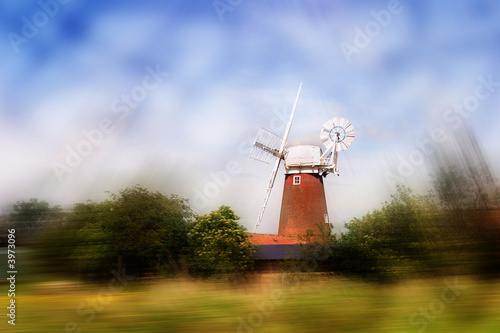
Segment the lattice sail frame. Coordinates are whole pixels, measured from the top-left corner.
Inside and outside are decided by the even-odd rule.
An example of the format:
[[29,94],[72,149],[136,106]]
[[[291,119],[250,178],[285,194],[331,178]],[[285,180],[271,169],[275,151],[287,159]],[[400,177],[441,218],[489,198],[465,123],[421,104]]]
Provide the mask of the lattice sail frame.
[[277,157],[282,157],[280,152],[280,148],[283,142],[283,138],[269,130],[261,127],[258,132],[255,140],[249,155],[250,158],[258,160],[268,164],[272,161]]

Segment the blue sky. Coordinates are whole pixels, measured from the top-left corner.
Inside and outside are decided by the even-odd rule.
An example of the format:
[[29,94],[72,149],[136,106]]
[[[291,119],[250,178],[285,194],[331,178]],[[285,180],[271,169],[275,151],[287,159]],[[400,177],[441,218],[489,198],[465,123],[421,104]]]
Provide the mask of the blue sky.
[[[0,202],[3,206],[35,196],[66,207],[86,199],[103,200],[106,191],[114,191],[140,183],[148,188],[189,198],[199,213],[205,213],[224,203],[233,207],[250,230],[254,225],[272,166],[247,159],[248,148],[261,125],[281,134],[300,82],[304,85],[289,140],[291,144],[320,144],[319,133],[323,122],[334,116],[346,117],[355,125],[357,137],[352,146],[339,157],[340,177],[327,177],[325,183],[331,219],[338,226],[379,206],[393,190],[393,184],[387,180],[387,172],[395,173],[402,160],[409,160],[436,129],[460,134],[462,122],[472,128],[495,175],[500,175],[500,160],[497,153],[500,93],[500,42],[500,3],[494,0],[418,1],[252,1],[248,0],[194,1],[41,1],[5,1],[0,4],[0,55],[0,131],[1,177]],[[260,232],[277,232],[283,174],[279,175]],[[401,180],[421,191],[429,172],[426,161]],[[454,105],[468,103],[468,110],[454,109]],[[432,160],[432,152],[421,156]]]

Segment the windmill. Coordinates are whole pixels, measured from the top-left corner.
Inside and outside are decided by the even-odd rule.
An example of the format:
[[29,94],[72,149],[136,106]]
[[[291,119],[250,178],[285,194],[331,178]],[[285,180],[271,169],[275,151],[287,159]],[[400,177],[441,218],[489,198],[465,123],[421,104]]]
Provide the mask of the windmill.
[[286,147],[288,137],[302,87],[301,82],[283,138],[267,129],[261,127],[258,132],[249,156],[254,159],[267,163],[274,161],[274,167],[272,171],[258,219],[254,229],[254,234],[260,224],[274,184],[281,161],[284,160],[285,178],[278,235],[287,236],[294,236],[303,235],[307,229],[316,230],[317,225],[329,223],[324,187],[323,178],[330,173],[339,175],[337,166],[338,152],[349,148],[355,137],[354,126],[347,120],[340,117],[334,117],[323,124],[320,134],[320,138],[326,149],[323,153],[320,147],[309,145],[303,145]]

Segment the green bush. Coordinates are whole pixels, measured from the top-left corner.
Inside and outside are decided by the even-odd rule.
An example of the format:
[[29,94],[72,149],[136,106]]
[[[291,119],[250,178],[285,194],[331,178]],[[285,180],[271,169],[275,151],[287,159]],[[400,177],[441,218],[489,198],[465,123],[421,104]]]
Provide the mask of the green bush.
[[435,269],[439,259],[434,256],[440,252],[440,235],[439,224],[441,213],[429,196],[423,196],[413,195],[410,189],[398,185],[396,194],[391,195],[391,201],[385,203],[381,209],[372,212],[359,219],[355,218],[344,227],[348,230],[332,240],[332,255],[329,259],[330,267],[334,270],[346,274],[359,275],[368,279],[383,280],[388,280],[424,274]]
[[254,256],[255,250],[244,228],[236,221],[240,218],[227,206],[221,206],[219,209],[208,214],[196,217],[195,221],[191,225],[189,236],[191,247],[188,262],[190,272],[195,275],[204,276],[233,274],[238,275],[243,274],[253,268]]

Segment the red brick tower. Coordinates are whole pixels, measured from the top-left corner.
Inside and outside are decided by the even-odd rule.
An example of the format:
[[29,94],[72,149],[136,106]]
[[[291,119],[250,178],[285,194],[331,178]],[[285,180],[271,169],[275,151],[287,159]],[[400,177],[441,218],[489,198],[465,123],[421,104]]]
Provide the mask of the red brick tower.
[[329,223],[323,180],[323,175],[327,174],[321,169],[324,164],[321,159],[322,152],[320,148],[315,146],[294,146],[287,149],[285,155],[285,180],[280,218],[278,235],[285,236],[304,236],[308,229],[317,234],[319,230]]
[[323,177],[318,174],[310,173],[303,173],[301,174],[289,174],[285,175],[285,181],[280,218],[278,235],[287,236],[301,236],[305,235],[308,229],[317,234],[319,229],[317,228],[328,224],[328,215],[323,182]]

